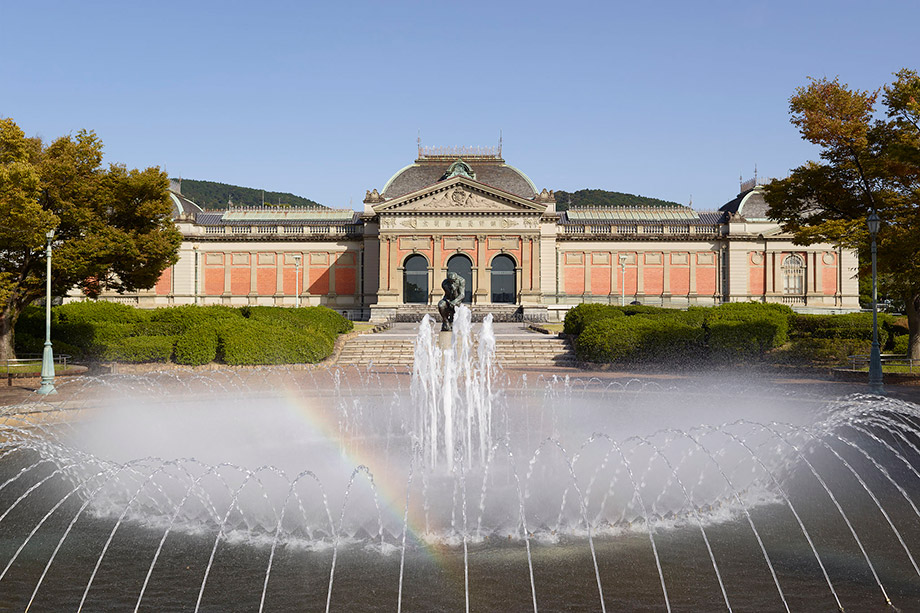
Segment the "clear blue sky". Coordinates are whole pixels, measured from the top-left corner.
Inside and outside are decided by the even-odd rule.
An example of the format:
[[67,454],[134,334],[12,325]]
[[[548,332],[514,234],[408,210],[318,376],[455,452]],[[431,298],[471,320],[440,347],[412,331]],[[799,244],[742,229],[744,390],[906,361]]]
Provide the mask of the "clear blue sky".
[[503,130],[505,160],[526,172],[540,189],[603,188],[686,202],[701,210],[716,208],[736,195],[739,175],[779,176],[817,154],[788,122],[788,97],[809,77],[835,77],[862,89],[879,87],[903,66],[920,70],[920,1],[684,2],[270,2],[57,2],[0,0],[0,116],[12,117],[28,134],[50,139],[85,128],[95,130],[105,143],[107,160],[134,167],[161,166],[174,175],[300,194],[331,206],[359,206],[367,189],[382,188],[388,177],[415,158],[417,132],[426,145],[495,145]]

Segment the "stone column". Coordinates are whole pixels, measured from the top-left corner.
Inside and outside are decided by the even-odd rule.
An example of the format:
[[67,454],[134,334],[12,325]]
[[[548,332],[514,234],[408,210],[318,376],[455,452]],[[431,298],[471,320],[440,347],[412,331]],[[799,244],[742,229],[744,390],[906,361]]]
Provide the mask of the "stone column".
[[329,268],[329,280],[328,297],[333,300],[336,296],[335,283],[335,268],[337,261],[337,259],[340,254],[336,252],[331,252],[328,254]]
[[690,252],[689,257],[689,295],[695,297],[697,293],[696,279],[697,265],[697,259],[700,252]]
[[[281,297],[284,293],[284,288],[283,284],[284,274],[284,266],[285,252],[276,252],[276,288],[275,295]],[[278,304],[277,298],[275,303]]]
[[399,285],[397,277],[397,273],[401,263],[398,260],[398,237],[392,237],[389,239],[388,250],[388,258],[389,278],[388,287],[389,291],[399,295],[400,292]]
[[608,260],[610,263],[610,289],[608,297],[608,303],[613,304],[619,304],[614,301],[618,296],[618,285],[617,280],[619,273],[619,266],[618,255],[614,252],[609,252],[608,256]]
[[663,277],[662,290],[662,304],[664,307],[665,299],[670,303],[670,298],[672,294],[670,282],[670,274],[671,252],[665,251],[662,254]]
[[585,251],[583,253],[584,275],[584,282],[583,297],[590,296],[592,292],[591,287],[590,260],[592,253]]
[[521,248],[523,275],[523,282],[522,291],[528,291],[532,290],[532,274],[531,255],[529,247],[524,238],[520,236],[519,241]]
[[542,272],[541,263],[541,259],[539,255],[539,247],[540,243],[537,238],[531,237],[530,240],[530,244],[532,255],[533,277],[534,281],[532,287],[537,294],[540,294],[542,290],[541,276]]
[[637,278],[636,285],[636,295],[635,299],[639,301],[639,295],[644,295],[644,261],[645,253],[637,251],[636,254],[636,274]]
[[231,296],[231,271],[233,264],[233,252],[226,252],[224,255],[224,283],[223,296]]
[[[250,252],[249,256],[250,258],[250,290],[249,294],[254,297],[258,295],[257,274],[257,266],[258,254],[255,252]],[[250,300],[250,304],[254,301]]]
[[562,267],[562,253],[557,243],[556,250],[556,260],[555,265],[556,269],[555,282],[556,288],[555,286],[556,296],[555,303],[558,304],[560,295]]
[[437,304],[443,296],[443,291],[441,287],[441,283],[446,277],[446,271],[442,271],[442,264],[443,256],[442,252],[443,246],[443,235],[436,234],[432,237],[434,242],[433,247],[433,253],[431,265],[432,269],[432,284],[430,289],[431,297],[431,304]]
[[478,304],[489,302],[490,298],[489,285],[490,279],[486,271],[487,267],[486,256],[486,235],[476,235],[477,256],[476,261],[475,273],[474,303]]

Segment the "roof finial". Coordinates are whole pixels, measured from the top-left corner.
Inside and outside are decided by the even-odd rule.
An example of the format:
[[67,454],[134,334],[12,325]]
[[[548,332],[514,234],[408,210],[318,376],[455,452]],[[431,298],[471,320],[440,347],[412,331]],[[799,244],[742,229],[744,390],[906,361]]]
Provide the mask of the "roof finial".
[[739,192],[743,191],[743,184],[744,182],[742,173],[739,173]]
[[418,154],[418,158],[422,158],[422,151],[420,133],[420,129],[418,129],[417,134],[417,142]]
[[757,165],[755,161],[754,170],[754,185],[756,186],[758,185],[757,174]]
[[498,151],[498,157],[501,158],[502,156],[503,134],[501,128],[500,130],[500,137]]

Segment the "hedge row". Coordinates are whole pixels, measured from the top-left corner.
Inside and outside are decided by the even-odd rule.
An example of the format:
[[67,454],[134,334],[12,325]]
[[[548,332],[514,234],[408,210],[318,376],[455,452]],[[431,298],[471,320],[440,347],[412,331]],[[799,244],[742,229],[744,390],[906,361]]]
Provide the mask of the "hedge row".
[[[783,304],[729,303],[716,307],[692,307],[686,311],[648,307],[619,307],[610,305],[582,304],[570,310],[565,318],[564,332],[577,336],[574,347],[580,359],[597,362],[675,361],[703,356],[716,361],[741,362],[764,359],[768,353],[775,352],[778,359],[804,362],[843,363],[848,355],[867,352],[872,330],[872,314],[860,313],[841,315],[799,315]],[[906,329],[888,315],[880,315],[881,341],[886,351],[906,353]]]
[[[295,309],[276,307],[177,306],[145,311],[118,303],[85,301],[52,308],[52,339],[56,351],[92,361],[147,362],[174,362],[187,365],[200,365],[215,361],[231,364],[315,363],[331,355],[336,336],[352,329],[353,323],[327,307],[311,307]],[[44,310],[30,307],[22,315],[16,325],[16,349],[24,353],[40,353],[44,340]]]

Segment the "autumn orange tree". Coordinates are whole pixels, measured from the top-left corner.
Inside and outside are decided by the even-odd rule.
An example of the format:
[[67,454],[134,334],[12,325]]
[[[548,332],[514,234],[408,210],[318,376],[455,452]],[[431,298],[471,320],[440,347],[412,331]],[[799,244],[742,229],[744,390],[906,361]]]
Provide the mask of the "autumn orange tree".
[[59,296],[76,286],[91,294],[104,287],[118,291],[132,291],[153,286],[165,268],[175,263],[181,236],[172,221],[167,176],[157,168],[130,171],[123,165],[102,166],[102,141],[92,132],[83,130],[72,136],[62,137],[47,145],[37,138],[28,138],[12,119],[0,117],[0,360],[14,357],[13,336],[15,323],[24,308],[45,295],[45,233],[54,229],[52,280],[52,292]]
[[804,139],[820,147],[820,162],[813,161],[794,169],[788,178],[773,182],[764,189],[770,217],[779,222],[784,231],[791,232],[797,245],[827,242],[868,253],[870,239],[865,219],[874,209],[883,221],[877,237],[879,274],[884,276],[887,292],[903,301],[908,319],[909,334],[908,349],[910,358],[920,359],[920,190],[920,77],[915,70],[904,69],[896,73],[892,83],[875,91],[854,90],[836,79],[813,79],[805,86],[798,88],[790,100],[791,122],[798,127]]

